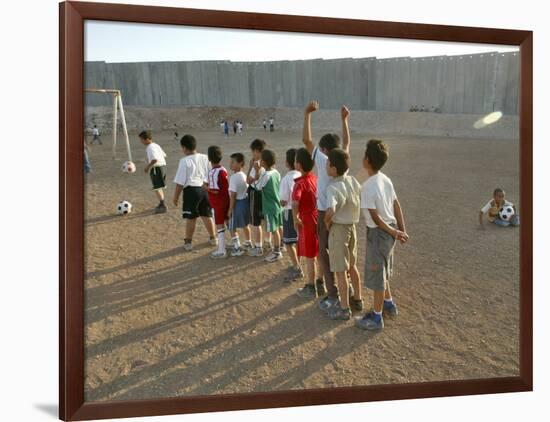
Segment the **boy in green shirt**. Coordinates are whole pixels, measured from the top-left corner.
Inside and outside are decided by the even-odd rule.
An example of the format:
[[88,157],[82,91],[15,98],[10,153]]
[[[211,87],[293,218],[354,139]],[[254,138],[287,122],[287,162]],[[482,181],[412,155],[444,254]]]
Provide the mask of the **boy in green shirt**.
[[279,189],[281,177],[279,172],[274,168],[275,162],[275,153],[270,150],[264,149],[261,154],[261,165],[266,171],[261,175],[256,184],[256,189],[261,191],[262,203],[262,212],[266,225],[266,232],[272,233],[273,241],[273,251],[264,259],[268,262],[274,262],[282,259],[280,229],[283,225],[283,220],[282,207],[280,203]]

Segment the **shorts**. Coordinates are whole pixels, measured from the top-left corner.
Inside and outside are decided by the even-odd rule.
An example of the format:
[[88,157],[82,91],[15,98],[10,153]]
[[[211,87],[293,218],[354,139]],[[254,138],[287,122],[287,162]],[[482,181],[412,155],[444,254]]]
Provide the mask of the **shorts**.
[[156,166],[151,168],[149,172],[153,187],[153,190],[157,190],[166,188],[165,179],[166,181],[166,167],[164,166]]
[[298,235],[294,227],[293,215],[292,210],[283,210],[283,243],[288,245],[292,244],[296,244],[298,240]]
[[318,256],[319,250],[319,245],[317,231],[317,222],[315,218],[311,218],[303,221],[303,225],[300,229],[298,236],[298,256],[309,258],[314,258]]
[[249,186],[248,191],[249,205],[250,221],[252,225],[256,227],[260,226],[263,219],[262,208],[262,197],[261,192]]
[[385,282],[390,279],[393,273],[393,258],[394,248],[396,241],[393,237],[381,229],[367,227],[367,243],[365,267],[365,286],[370,289],[376,291],[384,291],[386,286]]
[[330,229],[328,241],[329,249],[329,259],[331,272],[344,272],[348,270],[356,264],[357,257],[356,236],[355,224],[341,224],[333,223]]
[[264,219],[266,223],[266,231],[269,233],[273,233],[279,230],[279,228],[283,226],[283,217],[282,212],[281,212],[274,214],[270,214],[268,213],[264,214]]
[[250,219],[248,202],[247,198],[243,198],[245,199],[236,200],[232,215],[229,221],[229,229],[232,231],[236,231],[236,229],[248,227]]
[[201,187],[192,186],[188,186],[183,189],[183,204],[182,217],[185,219],[194,219],[200,216],[203,217],[212,217],[212,210],[208,198],[207,192]]
[[227,219],[228,212],[229,208],[229,203],[227,202],[220,202],[222,203],[217,203],[212,206],[213,215],[215,224],[218,225],[223,225]]

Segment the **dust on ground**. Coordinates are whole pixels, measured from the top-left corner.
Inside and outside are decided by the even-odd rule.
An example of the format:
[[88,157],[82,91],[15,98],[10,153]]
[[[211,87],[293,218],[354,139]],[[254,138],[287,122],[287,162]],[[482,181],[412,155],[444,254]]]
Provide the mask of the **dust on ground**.
[[[129,176],[119,170],[123,159],[112,161],[109,135],[103,135],[104,146],[94,145],[91,150],[93,172],[86,180],[85,377],[85,401],[144,399],[175,396],[231,393],[514,376],[519,375],[519,236],[518,228],[477,227],[478,209],[490,199],[494,187],[504,187],[508,200],[519,206],[518,141],[395,137],[383,137],[390,147],[390,159],[384,170],[393,182],[404,210],[410,242],[396,247],[396,262],[392,290],[401,314],[387,321],[382,333],[366,333],[354,327],[353,322],[329,321],[311,300],[301,299],[294,294],[300,283],[283,283],[288,260],[272,263],[248,256],[212,261],[205,231],[199,221],[193,253],[182,251],[184,225],[180,210],[171,205],[173,179],[181,153],[171,131],[155,134],[155,139],[168,152],[168,214],[152,215],[156,203],[148,175],[144,174],[144,149],[131,132],[137,172]],[[195,131],[201,153],[214,143],[222,147],[226,167],[230,153],[240,151],[249,156],[248,145],[253,137],[263,137],[277,154],[279,171],[284,175],[284,153],[290,146],[301,146],[300,131],[266,132],[260,129],[225,138],[217,131]],[[362,182],[366,176],[360,165],[369,134],[352,134],[352,173]],[[365,247],[364,222],[358,224],[359,268],[363,274]],[[133,213],[121,218],[114,210],[121,199],[133,203]],[[372,298],[366,294],[366,307],[370,309]],[[119,143],[119,157],[124,157],[124,148]]]

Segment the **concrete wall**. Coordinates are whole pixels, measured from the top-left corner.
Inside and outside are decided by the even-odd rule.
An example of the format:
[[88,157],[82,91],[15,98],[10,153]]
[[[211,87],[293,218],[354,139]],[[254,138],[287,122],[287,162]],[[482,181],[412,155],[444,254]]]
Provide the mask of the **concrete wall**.
[[[309,99],[316,98],[321,102],[323,108],[336,109],[345,103],[355,110],[408,111],[412,105],[438,108],[442,113],[481,114],[499,110],[508,115],[518,114],[519,53],[495,53],[415,58],[408,57],[384,59],[375,58],[262,62],[241,62],[219,61],[121,63],[89,62],[85,63],[85,86],[91,88],[114,88],[121,89],[125,105],[150,106],[176,105],[181,106],[290,107],[302,107]],[[97,94],[86,94],[86,106],[110,105],[108,96]]]

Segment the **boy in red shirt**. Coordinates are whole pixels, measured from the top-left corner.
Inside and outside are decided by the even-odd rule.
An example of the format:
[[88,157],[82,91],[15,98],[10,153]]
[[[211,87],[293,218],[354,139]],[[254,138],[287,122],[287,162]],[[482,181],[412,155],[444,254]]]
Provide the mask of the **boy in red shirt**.
[[306,284],[302,288],[298,289],[297,294],[301,297],[310,298],[317,297],[317,289],[315,284],[316,276],[316,258],[319,252],[319,247],[317,231],[317,226],[318,214],[316,201],[317,187],[317,178],[311,171],[314,165],[311,155],[305,148],[301,148],[296,151],[295,162],[295,169],[301,173],[301,177],[296,178],[292,194],[292,210],[294,218],[294,224],[298,237],[298,256],[306,258],[307,278]]
[[208,193],[209,201],[212,207],[214,214],[214,221],[216,226],[218,242],[218,249],[210,254],[211,258],[226,258],[227,254],[225,244],[225,223],[227,219],[230,201],[229,192],[228,174],[226,170],[220,163],[222,159],[222,152],[220,147],[216,146],[209,146],[207,155],[212,167],[208,173],[208,183],[206,187]]

